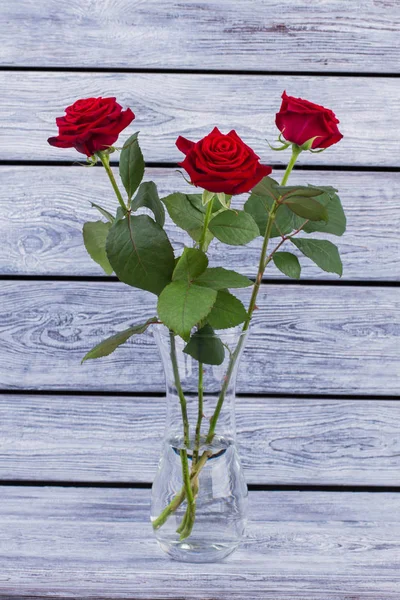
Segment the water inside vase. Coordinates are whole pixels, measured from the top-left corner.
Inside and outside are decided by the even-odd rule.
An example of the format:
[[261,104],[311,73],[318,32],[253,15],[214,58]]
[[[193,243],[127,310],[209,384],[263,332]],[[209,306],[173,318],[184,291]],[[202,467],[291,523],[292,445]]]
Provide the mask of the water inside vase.
[[[243,538],[247,514],[247,488],[244,479],[236,446],[233,440],[216,435],[212,444],[200,445],[200,457],[206,450],[210,455],[199,476],[199,489],[196,501],[196,517],[194,526],[189,538],[181,540],[177,530],[185,514],[186,506],[185,501],[155,533],[158,542],[162,549],[174,559],[193,562],[214,562],[227,556],[237,548]],[[155,520],[164,508],[181,491],[182,483],[180,449],[184,447],[182,437],[174,436],[165,441],[164,448],[157,475],[153,485],[151,519]],[[194,454],[188,449],[189,465]]]

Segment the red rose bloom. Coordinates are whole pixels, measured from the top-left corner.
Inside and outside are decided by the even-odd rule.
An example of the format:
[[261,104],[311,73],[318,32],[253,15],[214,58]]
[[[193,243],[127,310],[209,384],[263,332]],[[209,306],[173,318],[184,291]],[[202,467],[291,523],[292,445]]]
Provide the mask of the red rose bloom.
[[312,143],[312,149],[326,148],[336,143],[341,140],[343,136],[339,131],[337,125],[339,121],[331,110],[303,99],[288,96],[284,90],[282,97],[282,104],[280,110],[276,115],[276,125],[286,140],[300,146],[313,137],[318,136]]
[[177,148],[187,156],[180,164],[188,173],[192,183],[208,191],[217,193],[222,192],[231,195],[235,195],[250,191],[262,178],[270,174],[272,170],[270,166],[261,165],[258,157],[251,148],[244,143],[234,130],[224,135],[215,127],[212,132],[196,143],[179,136],[176,142]]
[[47,139],[50,145],[63,148],[69,148],[73,147],[79,152],[91,156],[96,152],[104,150],[116,141],[120,132],[128,126],[134,119],[135,115],[129,108],[123,112],[121,105],[116,102],[116,98],[90,98],[77,100],[74,104],[66,108],[66,115],[55,120],[59,130],[59,136]]

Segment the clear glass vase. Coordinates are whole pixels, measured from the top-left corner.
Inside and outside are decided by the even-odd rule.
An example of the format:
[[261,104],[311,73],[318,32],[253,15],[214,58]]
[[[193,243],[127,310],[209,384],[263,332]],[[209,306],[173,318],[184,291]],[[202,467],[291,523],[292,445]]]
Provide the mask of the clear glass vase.
[[[248,493],[236,445],[235,405],[235,383],[241,356],[248,332],[243,333],[240,328],[217,332],[224,345],[225,357],[221,365],[202,364],[199,369],[199,362],[184,352],[185,342],[163,326],[156,326],[153,332],[161,355],[166,378],[167,419],[160,463],[152,488],[151,519],[157,540],[161,548],[174,559],[189,562],[212,562],[222,560],[236,549],[243,538],[247,517],[247,501]],[[186,481],[189,473],[193,502],[189,505],[184,483],[185,463],[186,467]],[[188,427],[184,432],[182,415],[182,400],[187,413]]]

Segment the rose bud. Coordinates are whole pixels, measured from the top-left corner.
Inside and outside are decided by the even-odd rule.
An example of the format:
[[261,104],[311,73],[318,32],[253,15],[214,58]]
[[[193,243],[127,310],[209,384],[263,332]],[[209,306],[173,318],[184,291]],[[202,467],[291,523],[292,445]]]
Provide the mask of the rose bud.
[[74,104],[66,108],[66,115],[55,120],[59,131],[58,136],[49,138],[48,143],[53,146],[64,148],[70,148],[74,147],[77,151],[87,155],[88,157],[93,156],[96,152],[103,151],[114,144],[122,130],[126,128],[134,119],[136,115],[128,108],[124,112],[114,97],[108,98],[90,98],[77,100]]
[[307,141],[314,140],[303,149],[325,149],[341,140],[343,136],[339,131],[337,125],[339,121],[331,110],[303,99],[288,96],[284,90],[282,97],[282,104],[280,110],[276,115],[276,125],[286,140],[299,146],[303,146]]
[[179,163],[187,172],[193,184],[211,192],[235,195],[250,191],[260,180],[271,173],[272,167],[260,164],[259,158],[250,147],[246,145],[233,129],[227,134],[222,134],[216,126],[209,134],[196,143],[179,136],[176,142],[178,149],[186,155],[183,162]]

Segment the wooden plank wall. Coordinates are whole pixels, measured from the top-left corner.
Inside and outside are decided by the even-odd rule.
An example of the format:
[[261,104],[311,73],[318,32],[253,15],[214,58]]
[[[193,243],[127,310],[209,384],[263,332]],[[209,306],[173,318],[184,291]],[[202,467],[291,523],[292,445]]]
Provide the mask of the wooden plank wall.
[[[351,2],[317,3],[306,34],[303,26],[306,4],[297,0],[280,13],[278,4],[250,1],[240,15],[231,3],[186,3],[166,7],[162,2],[135,3],[137,10],[126,12],[124,2],[110,2],[104,10],[72,2],[66,8],[48,0],[39,9],[29,2],[3,2],[2,13],[6,21],[2,57],[0,112],[2,119],[0,151],[0,232],[3,243],[0,258],[1,293],[0,386],[5,395],[2,400],[3,423],[15,423],[15,439],[25,439],[26,429],[36,432],[31,439],[46,439],[46,431],[36,431],[36,413],[51,398],[38,393],[71,393],[69,403],[84,412],[88,402],[79,392],[92,393],[92,406],[100,406],[97,393],[108,403],[108,394],[162,393],[163,385],[161,367],[150,335],[128,344],[108,359],[80,367],[79,359],[97,340],[154,311],[154,298],[103,277],[100,269],[86,256],[81,239],[81,225],[92,213],[88,202],[95,197],[111,208],[113,199],[103,172],[78,166],[76,152],[51,148],[45,140],[55,131],[54,118],[77,97],[95,94],[114,94],[137,113],[136,126],[142,130],[142,143],[149,168],[146,177],[155,179],[163,195],[186,185],[173,167],[179,156],[173,142],[180,133],[197,139],[216,123],[225,128],[235,126],[267,162],[272,162],[280,176],[283,154],[269,151],[264,137],[274,137],[273,119],[282,89],[334,107],[340,117],[344,141],[323,154],[305,156],[293,176],[298,182],[333,183],[340,189],[349,220],[348,232],[338,241],[344,264],[343,280],[317,270],[310,261],[303,260],[303,283],[286,282],[272,266],[260,297],[260,305],[239,378],[239,394],[253,394],[252,401],[240,400],[239,407],[250,421],[271,401],[279,421],[298,426],[298,415],[277,399],[279,394],[300,405],[305,426],[318,413],[325,414],[324,395],[349,419],[349,430],[358,432],[359,413],[347,410],[358,401],[368,416],[383,397],[396,414],[399,383],[399,250],[398,169],[396,165],[400,109],[397,78],[398,44],[386,55],[399,22],[393,19],[394,3],[380,11],[371,3],[361,19]],[[272,463],[248,478],[257,483],[304,481],[320,485],[326,466],[324,453],[313,455],[311,474],[300,453],[294,476]],[[260,243],[256,240],[249,249],[213,247],[213,261],[217,264],[223,251],[228,265],[252,276]],[[1,476],[6,479],[26,477],[33,442],[18,445],[25,459],[16,459],[15,446],[5,443]],[[376,484],[375,456],[364,459],[360,482]],[[337,484],[345,484],[359,464],[349,455],[347,467],[334,471]],[[152,480],[140,462],[131,473],[132,481]],[[112,471],[116,481],[127,478],[127,465],[122,458]],[[37,409],[24,412],[23,423],[15,416],[30,397]],[[138,398],[130,404],[132,423],[142,411]],[[63,425],[65,438],[75,439],[73,419]],[[65,448],[60,465],[72,459],[79,448]],[[51,472],[33,469],[30,478],[51,479]],[[90,469],[95,480],[103,469],[101,456]],[[178,249],[186,240],[167,223]],[[275,437],[265,422],[259,437]],[[163,29],[164,40],[157,36],[149,24]],[[388,481],[394,474],[382,471],[378,480]],[[106,52],[102,45],[111,39],[116,43]],[[334,48],[329,48],[330,32],[336,35]],[[162,62],[155,41],[165,49]],[[107,408],[97,418],[106,421]],[[22,53],[15,36],[25,45]],[[221,46],[213,44],[217,32]],[[67,479],[80,471],[72,468]]]
[[[275,139],[274,118],[283,90],[333,108],[340,119],[343,142],[321,154],[303,156],[291,180],[339,187],[348,219],[348,232],[337,241],[345,264],[342,281],[302,259],[303,279],[299,283],[286,281],[272,265],[263,284],[259,306],[238,381],[238,435],[247,481],[258,490],[250,492],[254,521],[247,546],[221,578],[217,568],[206,573],[211,588],[195,587],[192,598],[225,598],[226,584],[232,584],[232,598],[256,598],[271,542],[276,549],[263,598],[321,600],[329,589],[337,600],[351,597],[357,580],[357,598],[397,599],[398,565],[394,559],[400,499],[399,406],[400,360],[399,238],[400,6],[396,0],[347,1],[201,0],[182,2],[108,0],[104,2],[1,1],[0,100],[0,505],[0,597],[39,596],[110,597],[140,598],[161,598],[166,584],[166,566],[155,575],[136,549],[138,570],[129,573],[132,536],[127,524],[130,518],[146,557],[148,489],[154,475],[164,420],[162,368],[150,334],[130,342],[106,360],[80,366],[80,359],[97,341],[154,312],[154,297],[106,278],[82,249],[81,224],[93,216],[89,201],[97,199],[110,208],[115,204],[103,171],[80,167],[75,151],[52,149],[45,140],[55,133],[54,119],[79,96],[114,95],[138,115],[130,130],[139,129],[148,169],[145,177],[156,181],[162,195],[187,186],[175,169],[180,155],[173,143],[179,134],[198,140],[216,124],[224,130],[235,128],[280,178],[286,156],[270,151],[265,140]],[[245,249],[214,245],[211,259],[254,277],[260,240]],[[108,564],[107,544],[96,546],[89,541],[73,556],[67,544],[81,524],[86,537],[100,540],[103,521],[112,529],[111,538],[119,541],[112,574],[98,566]],[[175,569],[167,583],[178,598],[191,571]],[[177,250],[188,240],[168,220],[167,227]],[[361,543],[351,523],[371,521]],[[373,580],[365,577],[371,564],[386,564]],[[355,562],[350,556],[354,546],[368,553]],[[291,558],[290,567],[280,579],[278,567]],[[32,546],[17,543],[20,535],[31,536]],[[381,504],[390,512],[391,525],[380,511]],[[54,541],[54,527],[62,523],[60,538]],[[339,531],[334,552],[330,540]],[[101,523],[93,525],[91,508]],[[18,530],[22,514],[25,534]],[[237,575],[245,562],[247,572]]]

